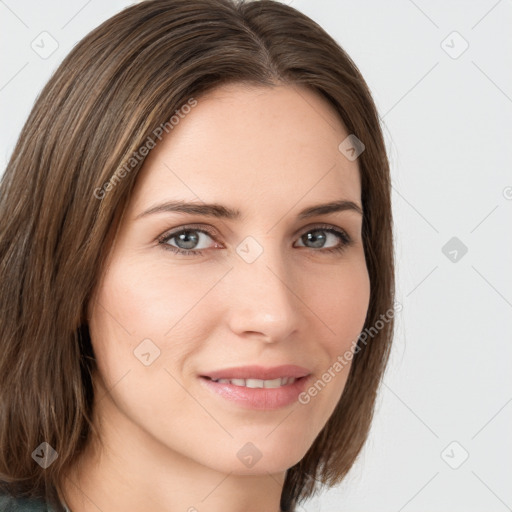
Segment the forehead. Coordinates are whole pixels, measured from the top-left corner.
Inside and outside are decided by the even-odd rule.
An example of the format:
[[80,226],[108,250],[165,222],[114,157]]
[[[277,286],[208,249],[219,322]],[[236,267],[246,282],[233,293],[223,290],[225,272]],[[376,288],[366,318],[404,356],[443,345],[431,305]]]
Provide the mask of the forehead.
[[131,203],[131,210],[139,210],[152,203],[172,199],[214,201],[240,208],[243,213],[252,209],[271,208],[277,204],[291,206],[300,203],[343,198],[360,202],[360,181],[357,161],[350,161],[339,151],[338,146],[349,134],[331,105],[317,93],[306,88],[286,85],[263,87],[230,84],[219,88],[197,99],[197,105],[180,116],[179,121],[149,154],[138,177]]

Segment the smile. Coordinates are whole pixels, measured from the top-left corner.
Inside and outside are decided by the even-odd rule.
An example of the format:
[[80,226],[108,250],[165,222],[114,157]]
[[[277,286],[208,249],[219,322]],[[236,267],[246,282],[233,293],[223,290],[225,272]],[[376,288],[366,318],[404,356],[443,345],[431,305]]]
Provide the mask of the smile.
[[199,379],[209,392],[216,396],[221,400],[232,404],[236,407],[264,411],[276,410],[296,404],[299,396],[307,386],[311,376],[307,376],[299,378],[290,378],[286,377],[269,380],[251,379],[219,379],[218,381],[204,377]]
[[293,384],[297,379],[293,377],[283,377],[270,380],[254,379],[210,379],[215,382],[223,384],[231,384],[237,386],[251,388],[271,388],[273,389],[288,385]]

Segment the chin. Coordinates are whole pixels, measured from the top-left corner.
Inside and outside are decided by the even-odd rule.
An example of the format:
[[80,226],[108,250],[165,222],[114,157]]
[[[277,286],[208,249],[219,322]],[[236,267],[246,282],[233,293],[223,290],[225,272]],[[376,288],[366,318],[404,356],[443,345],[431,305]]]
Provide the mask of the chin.
[[255,437],[246,441],[230,440],[228,446],[222,447],[221,453],[217,450],[209,454],[207,465],[221,472],[239,475],[259,475],[283,473],[296,464],[304,457],[311,445],[305,445],[297,442],[297,438],[303,440],[300,436],[293,438],[289,437],[285,440],[282,436],[276,436],[272,439],[273,433],[265,439],[270,431],[266,430],[259,440]]

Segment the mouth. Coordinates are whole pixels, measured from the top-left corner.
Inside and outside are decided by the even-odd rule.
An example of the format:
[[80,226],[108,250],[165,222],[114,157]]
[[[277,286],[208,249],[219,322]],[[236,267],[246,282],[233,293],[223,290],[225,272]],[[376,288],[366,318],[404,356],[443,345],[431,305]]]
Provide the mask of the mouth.
[[256,365],[239,367],[234,367],[211,371],[200,376],[216,381],[220,380],[239,381],[277,381],[277,379],[297,379],[308,375],[312,372],[307,368],[295,365],[289,364],[271,367],[265,367]]
[[283,365],[278,367],[266,368],[257,366],[233,368],[211,372],[199,376],[201,381],[206,388],[215,394],[239,407],[260,410],[273,410],[288,406],[297,401],[300,394],[305,388],[312,375],[310,371],[305,368],[292,365]]
[[246,379],[212,379],[209,377],[202,377],[214,382],[222,384],[230,384],[235,386],[244,387],[255,389],[260,388],[270,389],[274,389],[293,384],[295,382],[300,379],[293,377],[281,377],[279,378],[266,380],[250,378]]

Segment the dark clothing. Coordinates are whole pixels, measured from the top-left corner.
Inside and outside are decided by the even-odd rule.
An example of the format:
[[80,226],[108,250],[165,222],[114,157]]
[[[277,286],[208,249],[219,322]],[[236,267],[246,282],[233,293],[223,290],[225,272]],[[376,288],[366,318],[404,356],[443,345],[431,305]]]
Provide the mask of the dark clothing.
[[0,512],[54,512],[54,509],[44,502],[45,501],[23,498],[15,498],[8,496],[0,496]]

